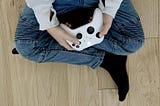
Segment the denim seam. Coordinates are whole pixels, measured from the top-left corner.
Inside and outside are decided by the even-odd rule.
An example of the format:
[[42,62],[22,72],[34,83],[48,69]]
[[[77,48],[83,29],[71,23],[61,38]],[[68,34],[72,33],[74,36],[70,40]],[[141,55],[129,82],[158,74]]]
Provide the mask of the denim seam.
[[[23,36],[20,36],[15,32],[16,33],[14,37],[14,41],[17,42],[21,42],[23,40],[25,42],[29,41],[30,43],[30,41],[35,42],[39,42],[36,40],[41,36],[37,36],[40,35],[44,32],[42,31],[38,31],[40,32],[36,34],[38,35],[34,37],[29,37],[24,39]],[[31,44],[32,44],[32,43],[31,42]],[[36,44],[37,44],[38,43],[36,43]]]
[[[31,52],[26,55],[23,56],[30,57],[37,49],[38,48],[34,45],[36,45],[36,41],[34,40],[25,40],[23,41],[25,42],[21,43],[22,42],[22,38],[21,40],[17,39],[19,40],[15,39],[15,43],[17,43],[14,45],[18,44],[19,45],[23,44],[24,43],[28,45],[33,45],[33,49],[30,51]],[[20,53],[22,53],[18,51],[18,48],[17,51]],[[26,42],[28,41],[28,43]]]
[[[125,17],[129,18],[128,17],[130,18],[129,22],[135,23],[140,21],[140,18],[138,14],[136,13],[138,15],[129,14],[128,16],[128,13],[124,11],[119,11],[121,10],[117,11],[116,17],[120,17],[127,18]],[[126,21],[129,25],[131,23],[129,23]],[[127,15],[127,16],[126,17],[126,15]]]
[[75,51],[70,51],[66,49],[62,49],[54,48],[47,49],[44,47],[39,47],[37,48],[41,51],[45,51],[45,52],[53,50],[56,51],[54,50],[59,51],[63,51],[68,52],[77,53],[89,55],[96,56],[100,57],[102,53],[101,52],[96,54],[91,54],[83,52]]
[[[123,46],[120,45],[122,49],[126,51],[128,53],[124,55],[129,55],[130,53],[134,53],[134,51],[131,51],[123,47],[125,46],[121,45]],[[136,41],[138,40],[135,41],[138,42],[144,43],[142,42],[144,41],[140,40]],[[115,49],[116,51],[116,46],[119,44],[116,44]],[[116,41],[116,43],[117,43],[117,42]],[[116,52],[115,51],[115,53],[116,53]]]
[[[27,19],[28,18],[24,16],[20,16],[20,19],[24,22],[26,22],[24,24],[32,26],[32,27],[29,28],[36,30],[34,29],[36,28],[39,28],[39,25],[34,25],[32,21],[31,23],[31,21]],[[38,30],[39,29],[37,29],[37,30]]]
[[[123,46],[125,43],[127,39],[131,39],[138,42],[143,42],[143,39],[140,39],[140,38],[132,38],[127,35],[127,34],[123,35],[124,33],[123,32],[127,32],[123,30],[123,28],[119,29],[118,32],[123,35],[123,39],[125,38],[125,40],[123,40],[122,42],[115,39],[115,40],[113,36],[110,36],[107,39],[118,44],[118,45]],[[125,27],[124,27],[125,28]],[[129,33],[128,34],[129,34]]]
[[103,61],[105,54],[106,53],[102,53],[102,57],[98,59],[100,60],[98,61],[93,65],[92,64],[91,68],[94,69],[100,66],[100,65]]
[[[19,44],[24,44],[25,43],[26,44],[35,44],[37,42],[35,40],[31,39],[21,39],[15,38],[14,41]],[[23,43],[22,43],[22,42],[23,42]]]
[[[106,53],[102,52],[100,53],[98,53],[102,55],[97,57],[96,55],[96,61],[98,61],[94,64],[89,64],[89,66],[93,69],[97,68],[103,61],[104,55]],[[93,57],[95,57],[95,55],[86,54],[82,53],[79,53],[81,54]],[[69,52],[72,53],[78,53],[79,54],[78,52]],[[62,51],[65,52],[67,51]]]
[[41,63],[42,63],[45,57],[45,53],[43,52],[41,53],[40,54],[40,55],[38,59],[38,62]]
[[[95,64],[91,65],[89,65],[90,67],[94,69],[100,65],[102,63],[105,53],[103,52],[98,53],[98,55],[93,54],[89,54],[80,52],[73,52],[72,50],[72,52],[65,50],[56,49],[52,49],[52,50],[56,51],[55,50],[59,52],[59,51],[64,52],[76,53],[89,56],[96,57],[97,62]],[[51,50],[48,50],[46,51],[45,49],[41,48],[42,54],[44,54],[39,57],[39,62],[42,62],[44,59],[47,52],[48,51],[48,52]],[[36,48],[39,49],[40,51],[40,48]]]

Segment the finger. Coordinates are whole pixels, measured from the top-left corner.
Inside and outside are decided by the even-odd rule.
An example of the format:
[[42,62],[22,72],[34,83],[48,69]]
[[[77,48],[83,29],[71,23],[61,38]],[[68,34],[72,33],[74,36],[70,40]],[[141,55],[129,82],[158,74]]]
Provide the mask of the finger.
[[102,29],[99,34],[99,37],[103,37],[104,35],[108,33],[110,27],[108,25],[104,25],[102,28]]
[[61,44],[62,46],[68,50],[75,50],[65,41],[62,43]]
[[67,34],[65,40],[67,40],[75,44],[79,44],[79,40],[75,37],[71,36],[72,35]]
[[73,26],[70,24],[67,26],[71,28]]
[[67,22],[64,24],[70,28],[73,26],[69,23]]

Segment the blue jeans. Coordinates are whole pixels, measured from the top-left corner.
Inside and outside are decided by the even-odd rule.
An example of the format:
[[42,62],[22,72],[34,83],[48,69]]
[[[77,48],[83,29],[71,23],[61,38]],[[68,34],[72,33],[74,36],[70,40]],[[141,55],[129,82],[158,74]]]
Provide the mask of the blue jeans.
[[[16,48],[20,55],[29,60],[34,61],[38,63],[49,62],[61,62],[70,64],[85,65],[86,65],[94,69],[98,67],[102,62],[105,54],[105,51],[115,54],[120,55],[128,55],[137,51],[144,43],[144,35],[140,20],[140,19],[132,4],[129,0],[123,0],[123,1],[117,13],[115,18],[109,31],[105,36],[105,38],[103,42],[99,44],[93,46],[81,51],[69,51],[67,50],[63,47],[59,45],[56,41],[47,31],[43,31],[39,30],[39,25],[35,17],[33,10],[25,5],[20,15],[15,35],[15,40],[14,38]],[[78,6],[85,7],[90,7],[95,6],[97,5],[99,0],[84,0],[84,2],[80,2],[76,0],[68,0],[71,1],[75,1],[73,2],[67,2],[68,3],[73,3],[71,4],[62,4],[66,2],[65,0],[57,0],[53,5],[57,12],[57,14],[61,14],[69,11],[78,7]],[[61,1],[60,3],[58,2]]]

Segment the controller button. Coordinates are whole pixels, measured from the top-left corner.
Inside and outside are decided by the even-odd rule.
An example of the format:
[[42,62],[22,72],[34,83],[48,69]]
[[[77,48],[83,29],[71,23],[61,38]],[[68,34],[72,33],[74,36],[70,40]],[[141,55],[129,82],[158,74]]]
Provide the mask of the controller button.
[[79,42],[79,46],[81,44],[80,40]]
[[80,33],[79,33],[75,36],[79,39],[83,38],[82,37],[82,34]]
[[72,46],[75,46],[75,44],[72,44]]
[[81,46],[77,45],[76,44],[76,48],[79,48]]
[[93,34],[94,32],[94,28],[91,26],[87,28],[87,32],[90,34]]
[[97,38],[100,38],[99,33],[99,31],[96,35]]

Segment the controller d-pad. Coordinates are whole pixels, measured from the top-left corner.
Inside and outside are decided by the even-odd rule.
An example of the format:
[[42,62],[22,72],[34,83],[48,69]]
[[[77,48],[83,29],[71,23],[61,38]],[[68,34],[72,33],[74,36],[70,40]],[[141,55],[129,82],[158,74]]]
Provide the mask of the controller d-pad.
[[83,38],[82,37],[82,34],[80,33],[79,33],[75,36],[79,39]]
[[94,32],[94,28],[91,26],[87,28],[87,32],[90,34],[93,34]]

